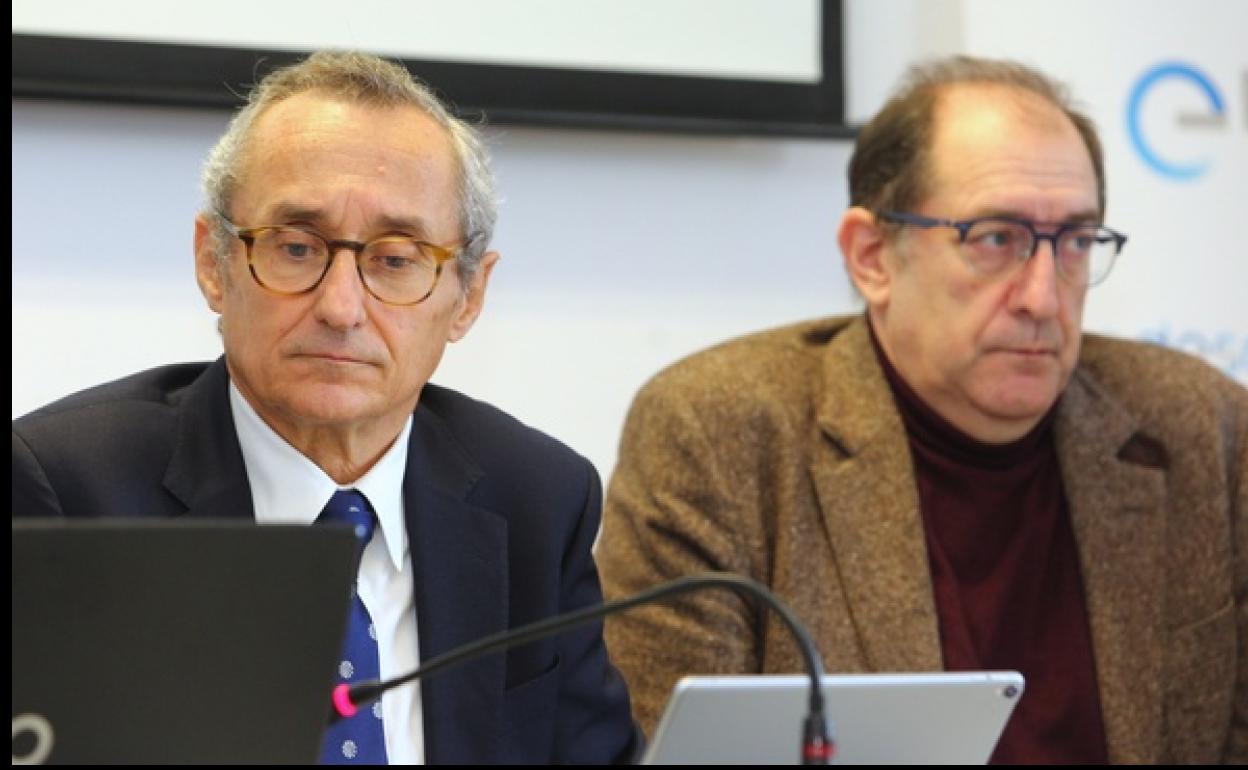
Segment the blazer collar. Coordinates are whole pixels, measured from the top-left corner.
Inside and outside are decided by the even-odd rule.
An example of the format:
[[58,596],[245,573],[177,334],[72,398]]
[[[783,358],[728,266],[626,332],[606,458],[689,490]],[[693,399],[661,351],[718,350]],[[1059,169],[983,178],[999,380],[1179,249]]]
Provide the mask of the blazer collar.
[[[501,515],[471,504],[467,496],[485,474],[435,412],[422,403],[416,410],[409,445],[408,471],[404,484],[405,512],[411,546],[422,665],[446,651],[508,628],[509,578],[507,522]],[[441,763],[489,763],[503,760],[497,738],[502,732],[505,655],[493,654],[440,672],[421,683],[426,760]]]
[[1165,458],[1163,449],[1139,430],[1138,421],[1084,369],[1077,369],[1061,399],[1055,433],[1067,499],[1080,559],[1110,761],[1116,763],[1146,764],[1160,761],[1162,728],[1161,671],[1164,577]]
[[846,602],[858,634],[862,663],[871,671],[941,670],[943,661],[923,528],[906,435],[870,341],[865,318],[859,317],[847,325],[829,343],[823,367],[822,393],[817,397],[816,416],[823,441],[813,450],[812,472],[827,532],[841,576]]
[[254,518],[252,499],[244,463],[228,401],[228,374],[223,356],[211,364],[182,394],[175,445],[164,479],[164,486],[188,509],[185,515],[212,518]]

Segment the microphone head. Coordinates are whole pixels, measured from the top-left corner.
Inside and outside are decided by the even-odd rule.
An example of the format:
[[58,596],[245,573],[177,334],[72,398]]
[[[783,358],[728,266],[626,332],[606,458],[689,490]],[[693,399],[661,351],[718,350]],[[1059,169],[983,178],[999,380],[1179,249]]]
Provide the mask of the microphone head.
[[350,688],[346,683],[340,683],[333,689],[332,698],[332,702],[337,715],[342,718],[348,718],[354,716],[358,710],[356,704],[352,702]]
[[388,682],[368,681],[362,682],[352,686],[345,683],[340,683],[333,688],[331,699],[328,724],[333,725],[341,719],[353,717],[358,711],[360,707],[366,705],[376,699],[387,690],[394,686],[404,683],[405,679],[396,679]]

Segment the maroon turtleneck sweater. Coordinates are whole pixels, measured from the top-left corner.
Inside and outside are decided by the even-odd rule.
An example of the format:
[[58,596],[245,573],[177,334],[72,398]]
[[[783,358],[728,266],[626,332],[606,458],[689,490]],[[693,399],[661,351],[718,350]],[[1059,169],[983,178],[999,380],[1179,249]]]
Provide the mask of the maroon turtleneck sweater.
[[901,414],[913,457],[946,670],[1019,670],[1026,678],[1026,688],[990,761],[994,763],[1107,763],[1108,759],[1081,574],[1053,437],[1054,407],[1029,434],[1009,444],[984,444],[961,432],[929,408],[899,376],[872,335],[872,340]]

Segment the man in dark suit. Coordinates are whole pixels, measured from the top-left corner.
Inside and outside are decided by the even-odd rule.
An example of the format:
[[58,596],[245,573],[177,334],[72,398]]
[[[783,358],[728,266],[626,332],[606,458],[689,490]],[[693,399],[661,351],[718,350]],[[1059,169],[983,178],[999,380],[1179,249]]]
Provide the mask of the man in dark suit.
[[[599,522],[601,487],[592,464],[556,441],[477,401],[427,383],[448,343],[463,338],[479,315],[497,253],[487,250],[496,210],[485,149],[471,128],[452,116],[400,66],[359,54],[320,54],[265,77],[212,152],[204,170],[206,205],[195,221],[196,274],[202,292],[218,319],[226,355],[214,363],[167,366],[82,392],[18,419],[13,424],[13,515],[64,517],[223,517],[312,524],[332,498],[347,492],[376,517],[361,559],[357,593],[370,618],[382,678],[406,673],[422,661],[482,636],[601,601],[591,548]],[[599,625],[594,625],[463,665],[413,687],[398,688],[352,719],[381,719],[379,738],[389,762],[609,762],[629,759],[637,741],[624,684],[607,657]],[[359,746],[326,745],[325,761],[360,760]]]

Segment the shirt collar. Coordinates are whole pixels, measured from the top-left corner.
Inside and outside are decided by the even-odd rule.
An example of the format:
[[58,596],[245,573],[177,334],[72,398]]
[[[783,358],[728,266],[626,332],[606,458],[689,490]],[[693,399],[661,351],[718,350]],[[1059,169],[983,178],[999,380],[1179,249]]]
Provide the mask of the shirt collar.
[[340,489],[354,488],[364,494],[376,513],[387,551],[396,569],[401,570],[408,551],[407,531],[404,524],[403,489],[412,419],[409,415],[395,441],[371,469],[349,486],[340,486],[319,467],[280,436],[258,415],[231,380],[229,388],[230,405],[251,490],[256,519],[260,523],[310,524],[315,521],[334,492]]

